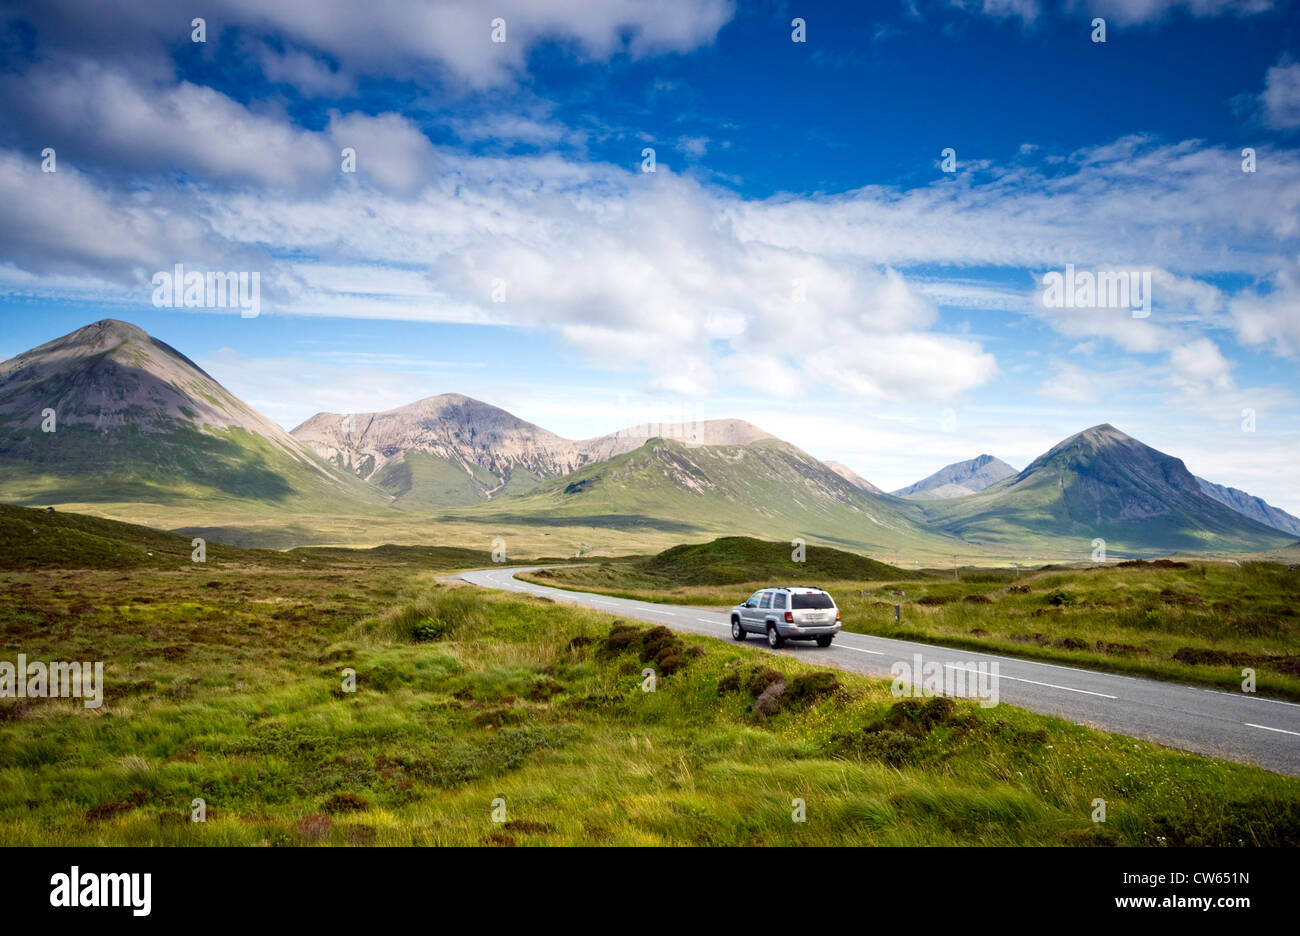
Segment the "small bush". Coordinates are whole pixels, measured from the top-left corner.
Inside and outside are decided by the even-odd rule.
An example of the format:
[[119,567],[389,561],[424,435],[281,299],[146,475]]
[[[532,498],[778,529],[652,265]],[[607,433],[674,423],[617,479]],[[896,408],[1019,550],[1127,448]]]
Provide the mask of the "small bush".
[[689,650],[674,631],[661,625],[649,628],[643,628],[616,621],[598,652],[598,656],[604,659],[612,659],[627,652],[637,652],[641,662],[650,663],[659,675],[671,675],[700,654]]
[[785,677],[779,671],[763,666],[755,666],[744,680],[744,687],[748,693],[756,697],[760,696],[769,686],[779,682],[785,682]]
[[1177,650],[1173,656],[1174,661],[1192,665],[1236,665],[1239,656],[1218,650],[1186,647]]
[[342,792],[331,795],[325,802],[322,807],[326,812],[334,814],[363,811],[369,808],[369,802],[363,797],[354,793]]
[[896,767],[914,763],[918,758],[922,740],[913,735],[890,729],[877,732],[864,733],[852,738],[848,746],[861,755],[877,759]]
[[417,622],[412,626],[411,635],[413,640],[417,642],[432,642],[441,640],[447,635],[449,628],[445,622],[435,619],[426,618]]
[[1119,845],[1119,835],[1099,824],[1095,824],[1089,828],[1069,830],[1062,835],[1062,844],[1074,847],[1106,847]]
[[827,671],[819,671],[812,673],[796,676],[789,684],[786,694],[787,701],[794,703],[812,702],[822,697],[839,691],[840,684],[835,674]]
[[1050,592],[1046,597],[1048,603],[1055,606],[1068,606],[1077,604],[1078,598],[1071,593],[1061,590]]

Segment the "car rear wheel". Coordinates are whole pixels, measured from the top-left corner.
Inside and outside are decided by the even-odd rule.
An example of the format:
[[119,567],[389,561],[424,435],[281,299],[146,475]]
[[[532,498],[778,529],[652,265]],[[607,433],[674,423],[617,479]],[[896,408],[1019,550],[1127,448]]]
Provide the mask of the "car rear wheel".
[[774,649],[778,649],[782,647],[785,642],[774,624],[769,624],[767,628],[767,635],[769,646]]
[[746,638],[746,633],[738,618],[733,618],[731,622],[731,633],[734,640],[743,642]]
[[833,638],[830,636],[819,636],[816,639],[817,646],[825,648],[830,646]]

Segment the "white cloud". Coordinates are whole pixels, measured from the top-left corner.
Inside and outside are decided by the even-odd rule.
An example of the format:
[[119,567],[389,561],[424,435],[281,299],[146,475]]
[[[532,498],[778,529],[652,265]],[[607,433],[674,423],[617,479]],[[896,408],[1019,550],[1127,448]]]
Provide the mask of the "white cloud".
[[1229,309],[1239,341],[1246,345],[1268,347],[1280,355],[1293,356],[1300,352],[1300,262],[1293,262],[1284,266],[1268,279],[1266,291],[1244,291],[1231,299]]
[[507,142],[518,142],[538,146],[551,146],[566,142],[581,144],[585,139],[585,135],[571,130],[559,122],[514,114],[487,114],[472,118],[452,118],[447,123],[460,140],[474,142],[487,140]]
[[278,112],[255,113],[217,90],[189,83],[152,84],[139,80],[125,69],[85,61],[48,63],[9,81],[5,97],[42,126],[42,137],[68,156],[136,171],[178,170],[212,181],[252,182],[272,186],[296,186],[309,177],[324,179],[339,166],[331,147],[322,135],[296,129]]
[[[298,53],[328,55],[345,75],[383,75],[406,79],[440,77],[475,88],[500,87],[523,75],[532,51],[544,41],[564,43],[577,58],[603,62],[620,53],[636,58],[662,53],[687,52],[712,42],[735,11],[731,0],[603,0],[549,0],[496,0],[488,7],[475,0],[440,0],[436,4],[410,0],[314,0],[310,2],[266,3],[261,0],[208,0],[192,14],[206,17],[209,43],[219,41],[229,30],[238,28],[247,36],[274,36],[294,50],[269,65],[276,81],[302,82],[302,91],[315,94],[331,82],[331,70],[311,67]],[[115,57],[135,70],[156,74],[165,67],[167,47],[189,39],[190,15],[178,15],[171,0],[125,0],[109,5],[86,4],[80,0],[45,0],[22,13],[52,47]],[[505,19],[507,42],[492,42],[492,19]]]
[[1053,362],[1051,371],[1048,377],[1038,388],[1038,393],[1046,398],[1071,403],[1097,403],[1102,397],[1103,378],[1099,375],[1095,375],[1067,362]]
[[406,118],[390,113],[372,117],[357,113],[342,115],[336,111],[331,113],[327,132],[332,139],[335,153],[341,153],[344,146],[356,150],[356,175],[385,191],[401,195],[411,195],[425,186],[436,164],[434,148],[421,131]]
[[[1197,17],[1215,17],[1225,15],[1250,15],[1267,11],[1275,7],[1274,0],[1089,0],[1085,3],[1080,0],[1066,0],[1058,5],[1060,13],[1080,12],[1099,15],[1122,26],[1158,21],[1176,9]],[[998,18],[1016,17],[1031,24],[1053,4],[1039,0],[946,0],[950,6]]]
[[1169,357],[1174,383],[1181,390],[1199,393],[1207,391],[1227,391],[1236,388],[1232,376],[1232,364],[1224,357],[1215,343],[1207,338],[1198,338],[1174,348]]
[[1267,71],[1265,91],[1260,95],[1260,102],[1263,106],[1265,123],[1272,128],[1280,130],[1292,130],[1300,127],[1300,63],[1281,62]]
[[706,137],[679,136],[675,147],[680,151],[694,157],[702,157],[707,153],[710,140]]
[[1078,0],[1074,0],[1075,5],[1121,24],[1147,23],[1161,19],[1174,10],[1184,12],[1196,17],[1214,17],[1226,15],[1247,16],[1265,12],[1275,8],[1275,0],[1090,0],[1085,4]]
[[355,81],[353,77],[322,62],[320,58],[302,50],[290,48],[280,51],[272,48],[264,42],[252,43],[252,50],[258,61],[266,78],[271,82],[290,85],[307,96],[336,97],[348,94],[354,91]]

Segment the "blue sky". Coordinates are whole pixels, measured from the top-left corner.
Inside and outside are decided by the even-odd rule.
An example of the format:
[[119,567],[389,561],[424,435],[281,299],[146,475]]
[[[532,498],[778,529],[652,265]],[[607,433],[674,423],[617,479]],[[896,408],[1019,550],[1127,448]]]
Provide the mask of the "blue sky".
[[[106,315],[130,320],[194,358],[233,391],[288,428],[318,411],[382,410],[439,392],[466,392],[572,438],[642,422],[740,416],[890,490],[956,460],[989,451],[1020,467],[1068,434],[1105,420],[1184,460],[1193,471],[1300,513],[1296,361],[1300,340],[1300,17],[1284,0],[943,0],[833,5],[692,0],[473,4],[322,3],[263,11],[238,0],[211,3],[202,44],[170,4],[128,0],[110,11],[58,0],[8,12],[0,52],[0,201],[0,356],[7,357]],[[259,272],[262,314],[154,307],[150,277],[178,262],[193,270]],[[1147,271],[1152,281],[1152,315],[1135,319],[1128,309],[1045,309],[1040,278],[1069,264],[1086,271]],[[342,148],[356,150],[358,172],[341,172]],[[491,42],[492,17],[506,19],[506,42]],[[43,148],[56,150],[57,172],[41,172]],[[1090,41],[1096,16],[1106,18],[1106,43]],[[793,18],[805,20],[807,42],[791,42]],[[641,172],[643,148],[654,147],[656,172]],[[1256,151],[1256,172],[1241,172],[1244,147]],[[942,171],[944,148],[955,150],[955,173]]]

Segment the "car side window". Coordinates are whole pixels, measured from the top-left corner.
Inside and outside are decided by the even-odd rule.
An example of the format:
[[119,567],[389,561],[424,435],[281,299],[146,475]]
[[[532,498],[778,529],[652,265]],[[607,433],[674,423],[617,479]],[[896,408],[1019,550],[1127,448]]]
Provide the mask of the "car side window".
[[761,601],[759,605],[760,609],[769,609],[772,605],[772,592],[763,592]]
[[762,592],[758,591],[753,594],[745,603],[745,607],[758,607]]
[[787,595],[783,592],[778,592],[774,594],[773,608],[777,610],[785,610],[787,606]]

